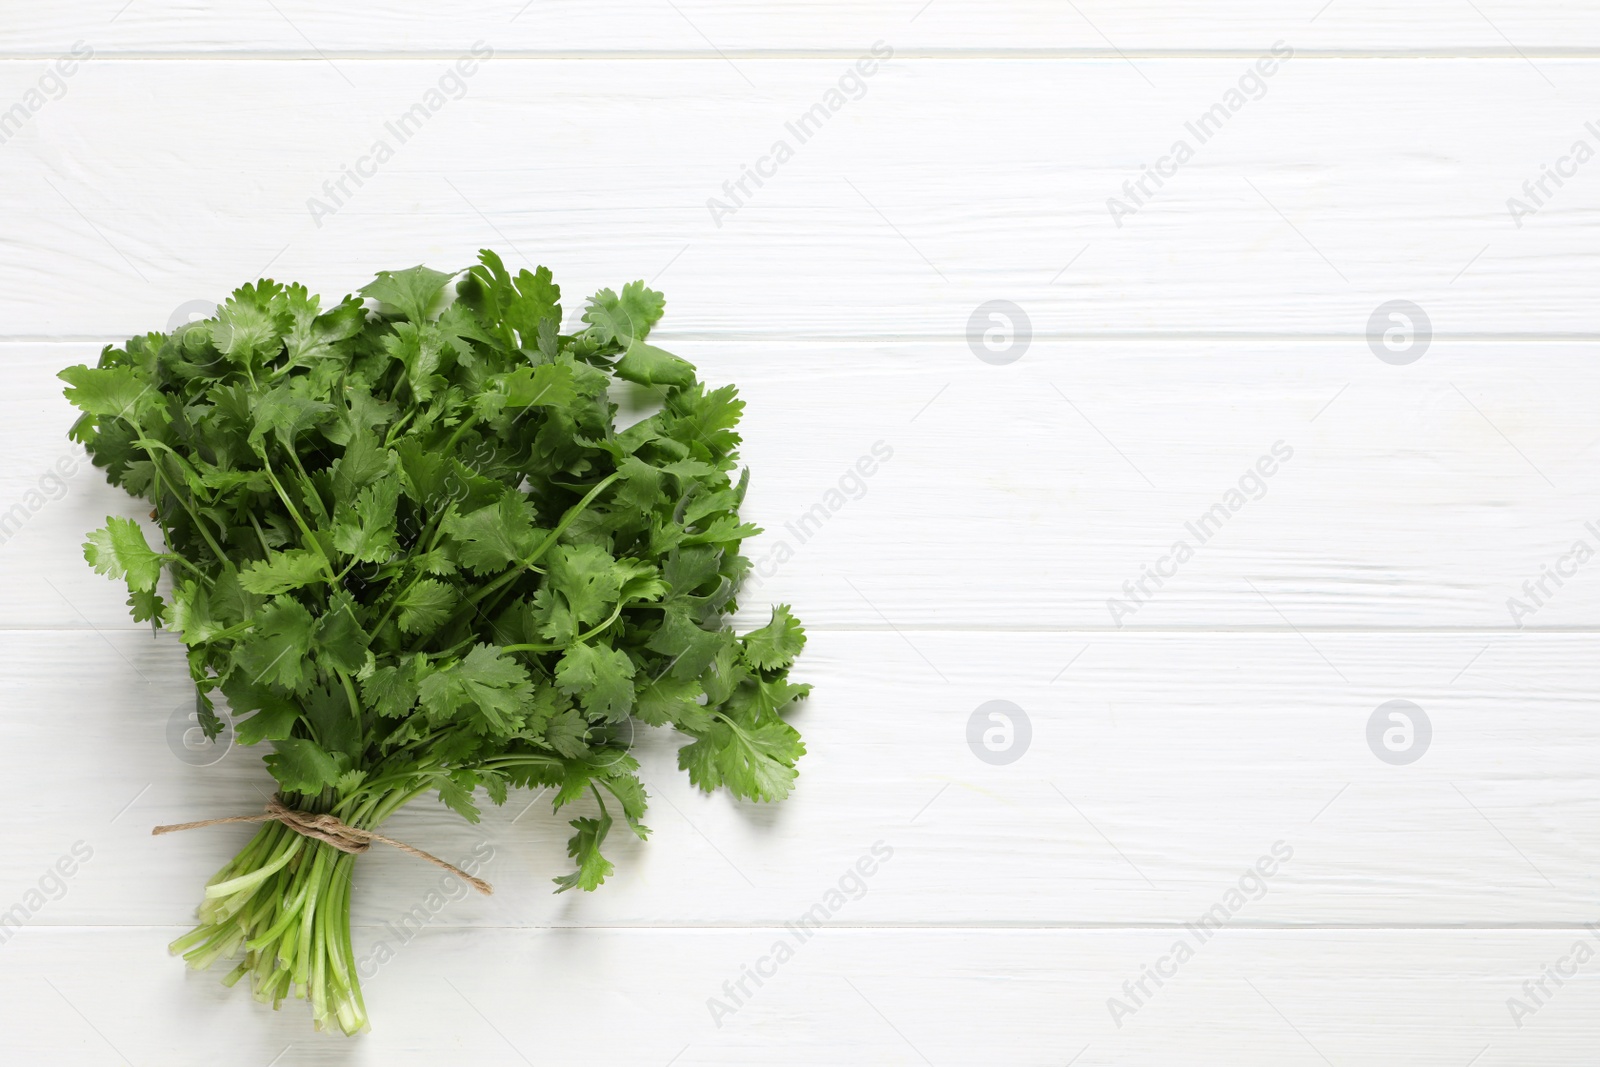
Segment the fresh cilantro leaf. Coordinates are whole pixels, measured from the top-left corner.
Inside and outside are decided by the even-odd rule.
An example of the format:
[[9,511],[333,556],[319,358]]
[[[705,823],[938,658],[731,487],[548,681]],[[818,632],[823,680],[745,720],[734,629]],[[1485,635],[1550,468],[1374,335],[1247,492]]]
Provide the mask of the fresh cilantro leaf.
[[640,721],[653,726],[679,724],[703,729],[710,724],[700,700],[704,695],[704,689],[696,678],[679,679],[668,675],[651,680],[637,690],[634,713]]
[[372,674],[362,681],[362,695],[365,701],[382,716],[397,719],[406,716],[416,705],[419,695],[419,689],[416,679],[418,664],[416,660],[407,660],[397,664],[386,664],[375,669]]
[[674,355],[635,338],[629,345],[623,356],[613,368],[616,375],[626,380],[646,385],[687,386],[695,383],[695,369],[692,364]]
[[584,313],[583,320],[593,325],[603,341],[614,342],[626,348],[635,340],[642,340],[663,314],[665,301],[661,294],[647,288],[641,280],[624,285],[621,296],[608,289],[602,290],[593,297]]
[[[514,788],[548,788],[554,808],[593,800],[599,810],[573,820],[572,869],[557,888],[593,890],[614,872],[601,850],[615,812],[642,839],[647,799],[631,749],[637,721],[685,734],[679,760],[695,785],[768,801],[791,792],[804,746],[784,717],[811,688],[788,677],[806,635],[784,604],[764,627],[739,637],[727,622],[750,564],[739,547],[760,531],[740,515],[750,474],[737,463],[743,405],[732,385],[707,389],[690,362],[647,343],[665,300],[639,281],[594,295],[575,334],[562,334],[561,294],[548,268],[511,269],[488,249],[467,272],[384,271],[357,295],[327,302],[302,286],[263,280],[237,289],[211,319],[104,348],[98,362],[61,371],[66,396],[80,412],[69,432],[113,484],[146,501],[164,549],[152,548],[140,523],[116,517],[89,537],[84,556],[98,571],[127,582],[131,617],[177,630],[202,732],[217,738],[225,724],[211,700],[220,691],[238,742],[261,746],[285,805],[371,828],[428,791],[468,821],[480,818],[478,791],[500,805]],[[263,1001],[304,991],[320,1026],[360,1031],[366,1020],[347,947],[350,859],[287,828],[265,827],[210,885],[188,956],[208,960],[247,943],[252,984]],[[659,391],[660,409],[620,428],[619,382]],[[155,590],[169,568],[170,603]]]
[[379,271],[375,280],[360,290],[363,296],[396,309],[414,325],[430,321],[441,302],[442,294],[452,275],[439,272],[420,265],[403,271]]
[[794,765],[806,750],[797,732],[785,722],[776,721],[745,727],[724,718],[697,740],[679,750],[679,767],[688,772],[692,782],[708,793],[724,784],[736,795],[752,800],[773,801],[784,799],[791,791],[797,774]]
[[269,596],[288,592],[307,585],[324,581],[327,576],[323,569],[323,557],[318,553],[305,548],[269,553],[267,559],[253,563],[239,574],[239,583],[246,591]]
[[572,369],[566,365],[546,363],[535,367],[518,367],[505,377],[506,406],[512,408],[525,408],[531,406],[561,408],[571,404],[576,398]]
[[791,614],[789,606],[780,604],[773,608],[772,618],[767,625],[746,635],[742,640],[747,661],[761,670],[779,670],[789,667],[804,648],[806,639],[803,627]]
[[279,596],[257,614],[252,632],[236,646],[237,663],[253,684],[265,683],[280,685],[291,690],[300,689],[310,676],[306,657],[311,648],[313,619],[306,607],[298,601],[286,596]]
[[499,572],[531,553],[538,539],[531,520],[531,509],[516,490],[507,490],[496,504],[477,509],[465,515],[451,515],[444,524],[445,530],[459,546],[459,559],[462,565],[480,575]]
[[478,732],[508,737],[519,728],[525,704],[532,699],[527,671],[490,644],[479,644],[461,661],[427,675],[422,679],[419,689],[421,704],[433,723],[442,724],[451,721],[458,711],[475,709],[474,724]]
[[361,490],[353,507],[346,506],[338,512],[332,538],[336,550],[362,562],[373,563],[382,561],[398,550],[396,516],[400,486],[396,479],[381,479]]
[[275,752],[265,757],[265,763],[283,791],[314,794],[335,783],[342,773],[338,762],[313,741],[301,738],[289,738],[273,742]]
[[107,367],[95,369],[80,365],[61,370],[59,377],[71,386],[63,392],[67,399],[86,414],[108,418],[132,419],[136,417],[142,401],[155,386],[130,367]]
[[430,632],[446,622],[458,598],[454,587],[432,578],[419,580],[404,592],[397,601],[399,609],[397,623],[403,632],[415,634]]
[[621,650],[604,648],[578,642],[567,649],[556,670],[556,679],[563,691],[577,695],[585,710],[607,722],[614,722],[626,718],[633,704],[634,692],[631,680],[635,669],[631,659]]
[[568,855],[577,861],[577,868],[574,872],[554,878],[560,893],[575,888],[591,891],[599,887],[614,871],[614,865],[601,854],[600,848],[612,825],[612,818],[603,809],[600,818],[579,818],[570,821],[576,832],[568,842]]
[[160,577],[162,557],[150,548],[140,527],[133,520],[119,517],[109,517],[106,527],[92,533],[84,546],[85,558],[97,571],[115,579],[125,579],[131,591],[150,591]]

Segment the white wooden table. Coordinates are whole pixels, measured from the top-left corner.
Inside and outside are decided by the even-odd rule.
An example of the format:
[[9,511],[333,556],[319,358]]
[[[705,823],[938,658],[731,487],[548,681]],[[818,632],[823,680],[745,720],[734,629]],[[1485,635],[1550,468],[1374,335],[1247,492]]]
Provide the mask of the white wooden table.
[[[23,904],[29,921],[0,945],[0,1060],[8,1064],[260,1065],[607,1064],[1547,1065],[1595,1063],[1600,1039],[1600,718],[1600,358],[1600,5],[1593,1],[902,0],[369,3],[0,0],[0,803],[0,910]],[[450,859],[483,856],[496,896],[464,899],[414,860],[364,857],[354,908],[374,1031],[353,1041],[313,1033],[299,1003],[276,1014],[165,956],[207,877],[249,831],[233,827],[152,840],[149,825],[255,808],[268,781],[255,751],[187,747],[188,681],[176,641],[130,624],[116,586],[89,572],[77,546],[109,514],[137,514],[63,438],[71,417],[52,374],[265,273],[338,297],[383,268],[464,265],[481,246],[554,269],[569,300],[642,276],[669,294],[660,342],[743,390],[760,581],[743,596],[745,621],[792,601],[813,638],[798,675],[817,687],[797,721],[809,745],[797,796],[774,810],[700,796],[674,768],[671,738],[642,739],[654,839],[615,847],[618,875],[598,893],[555,897],[565,824],[517,799],[472,828],[429,801],[396,819],[394,832]],[[820,903],[828,923],[803,937],[786,927]]]

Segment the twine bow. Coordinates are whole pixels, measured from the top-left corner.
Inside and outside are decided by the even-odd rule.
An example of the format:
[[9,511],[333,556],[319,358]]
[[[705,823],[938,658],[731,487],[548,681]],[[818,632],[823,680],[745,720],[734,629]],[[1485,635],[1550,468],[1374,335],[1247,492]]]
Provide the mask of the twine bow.
[[302,812],[287,807],[275,795],[260,814],[223,817],[186,823],[155,826],[151,832],[155,835],[230,823],[279,822],[298,834],[323,842],[344,853],[358,854],[368,851],[372,842],[385,844],[451,872],[487,896],[494,892],[490,884],[427,852],[381,834],[349,825],[332,815]]

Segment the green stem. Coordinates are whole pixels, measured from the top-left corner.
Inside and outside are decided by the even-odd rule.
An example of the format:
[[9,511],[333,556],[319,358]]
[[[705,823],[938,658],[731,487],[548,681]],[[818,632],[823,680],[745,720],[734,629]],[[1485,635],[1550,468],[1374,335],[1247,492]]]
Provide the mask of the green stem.
[[458,426],[446,443],[443,449],[444,454],[450,454],[461,437],[467,430],[477,423],[478,415],[474,412]]
[[[621,476],[620,472],[614,472],[591,488],[584,497],[570,508],[557,525],[526,559],[497,579],[462,602],[436,633],[445,632],[463,616],[464,611],[473,609],[483,598],[503,588],[519,578],[528,570],[552,547],[571,524],[601,493]],[[423,634],[412,643],[408,651],[416,652],[434,634]]]
[[263,469],[288,512],[302,533],[304,544],[316,552],[334,587],[337,588],[339,580],[319,541],[316,538],[273,471],[264,449],[257,451],[263,463]]
[[[377,639],[407,593],[427,575],[425,571],[419,569],[410,582],[392,599],[372,631],[373,640]],[[415,543],[420,545],[426,543],[423,549],[424,554],[433,551],[443,533],[443,525],[448,516],[455,510],[453,501],[438,513],[433,519],[429,531]]]
[[213,584],[213,579],[203,570],[181,555],[174,553],[163,554],[163,559],[170,563],[177,563],[193,573],[203,581],[210,588]]
[[[223,567],[231,569],[232,563],[212,536],[187,495],[179,491],[163,469],[156,452],[146,447],[146,453],[150,457],[153,474],[159,486],[166,488],[178,501],[180,505],[189,515],[197,531]],[[142,438],[144,432],[136,421],[134,427]]]
[[416,415],[420,409],[416,407],[412,407],[405,416],[396,421],[391,427],[385,437],[384,445],[385,449],[391,447],[396,437]]
[[[222,980],[229,986],[248,976],[256,999],[278,1005],[291,994],[309,1000],[317,1029],[337,1028],[350,1035],[365,1028],[367,1021],[349,923],[352,877],[356,856],[303,836],[276,822],[263,826],[210,882],[198,927],[172,943],[172,951],[183,954],[192,967],[203,968],[243,953],[245,959],[230,967]],[[390,791],[366,796],[348,795],[331,806],[337,816],[354,826],[373,828],[432,785],[413,779]]]
[[620,472],[615,472],[591,488],[583,498],[569,509],[557,525],[526,559],[510,572],[475,594],[469,599],[469,603],[475,603],[516,578],[523,572],[530,568],[556,543],[559,538],[602,492],[622,476]]

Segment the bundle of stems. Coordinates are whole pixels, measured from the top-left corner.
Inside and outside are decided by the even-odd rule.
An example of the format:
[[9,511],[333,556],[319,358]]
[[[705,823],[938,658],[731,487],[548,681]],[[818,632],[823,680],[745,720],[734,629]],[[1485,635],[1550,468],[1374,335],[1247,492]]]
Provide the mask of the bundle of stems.
[[[805,632],[782,604],[765,626],[740,636],[726,622],[750,565],[739,547],[759,530],[739,519],[749,471],[734,481],[742,404],[731,385],[707,390],[689,363],[645,341],[665,302],[640,282],[590,298],[579,331],[562,334],[560,294],[547,269],[511,274],[491,251],[466,272],[392,271],[327,310],[303,287],[264,280],[238,289],[213,318],[106,348],[97,365],[65,369],[66,397],[84,413],[71,430],[114,484],[149,502],[160,549],[135,519],[114,516],[85,543],[87,561],[128,586],[131,615],[182,637],[201,723],[214,738],[224,724],[215,703],[225,699],[240,743],[259,746],[287,809],[330,816],[360,837],[426,793],[476,822],[480,794],[501,805],[512,788],[551,787],[555,809],[580,802],[558,890],[597,888],[614,869],[600,851],[617,815],[641,839],[647,798],[629,749],[638,723],[684,734],[678,762],[698,787],[769,802],[789,794],[804,747],[784,713],[810,689],[787,679]],[[350,942],[349,906],[355,855],[281,820],[267,821],[207,886],[197,927],[171,946],[197,968],[238,959],[226,982],[249,976],[258,1000],[309,999],[316,1024],[354,1033],[368,1024]],[[620,428],[614,388],[656,410]]]

